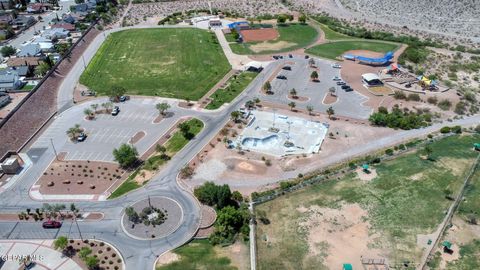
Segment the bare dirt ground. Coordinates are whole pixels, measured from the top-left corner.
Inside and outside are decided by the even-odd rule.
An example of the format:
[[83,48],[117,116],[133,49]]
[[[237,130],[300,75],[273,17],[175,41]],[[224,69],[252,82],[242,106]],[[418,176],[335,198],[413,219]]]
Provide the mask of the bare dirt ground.
[[338,99],[336,95],[331,95],[330,93],[326,93],[324,98],[323,101],[324,104],[332,104],[338,101],[336,100]]
[[240,241],[236,241],[234,244],[227,247],[223,247],[215,246],[215,250],[217,254],[222,257],[228,257],[231,261],[231,265],[235,267],[239,270],[246,270],[250,269],[249,247],[244,243]]
[[376,258],[383,257],[381,250],[370,248],[368,245],[374,241],[375,236],[369,233],[370,224],[363,219],[368,215],[366,211],[356,204],[350,205],[342,205],[341,209],[323,208],[315,205],[307,208],[303,207],[296,209],[301,213],[308,215],[299,225],[307,231],[307,241],[309,245],[309,251],[311,256],[324,256],[324,264],[329,269],[341,269],[343,264],[347,262],[352,264],[353,269],[362,269],[361,257]]
[[99,269],[109,269],[120,270],[124,269],[123,266],[123,261],[120,254],[115,251],[110,245],[100,241],[94,240],[84,240],[83,242],[79,240],[69,240],[69,246],[75,250],[75,255],[71,257],[74,261],[84,269],[88,269],[85,263],[79,256],[79,252],[82,247],[89,247],[92,251],[91,255],[96,256],[99,260]]
[[167,251],[169,252],[164,253],[158,257],[156,264],[156,267],[158,267],[170,264],[180,260],[180,256],[171,251]]
[[263,29],[258,29],[242,30],[240,31],[242,35],[244,43],[245,42],[253,42],[266,41],[273,40],[279,37],[279,33],[277,29],[271,28],[261,28]]
[[372,180],[377,177],[377,173],[376,170],[371,168],[366,172],[361,168],[357,168],[355,172],[356,172],[359,179],[365,182],[368,182]]
[[2,119],[6,117],[25,97],[28,93],[9,93],[10,99],[11,97],[11,102],[4,107],[0,109],[0,119]]

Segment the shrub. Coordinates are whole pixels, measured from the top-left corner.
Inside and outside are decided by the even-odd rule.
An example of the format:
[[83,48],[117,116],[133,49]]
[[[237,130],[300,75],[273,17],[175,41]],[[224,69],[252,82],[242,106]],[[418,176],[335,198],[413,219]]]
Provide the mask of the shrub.
[[452,105],[451,101],[447,100],[448,99],[444,99],[440,101],[437,106],[441,109],[445,111],[450,109]]
[[393,97],[396,99],[406,100],[407,98],[407,97],[403,91],[401,91],[397,90],[396,92],[395,90]]
[[386,148],[385,153],[390,156],[393,155],[394,152],[393,149],[389,149],[391,148],[387,149]]
[[443,127],[440,129],[440,131],[443,135],[444,134],[449,133],[451,132],[451,128],[447,126]]
[[458,134],[461,134],[462,132],[462,130],[461,126],[457,126],[459,125],[451,127],[451,132]]
[[454,112],[457,114],[461,115],[465,114],[466,108],[467,110],[466,105],[466,103],[462,101],[458,102],[455,106]]
[[412,93],[408,95],[407,100],[414,101],[418,102],[422,100],[421,99],[419,95],[420,94]]
[[430,96],[427,100],[428,103],[433,104],[437,104],[438,102],[438,98],[435,96],[431,97]]

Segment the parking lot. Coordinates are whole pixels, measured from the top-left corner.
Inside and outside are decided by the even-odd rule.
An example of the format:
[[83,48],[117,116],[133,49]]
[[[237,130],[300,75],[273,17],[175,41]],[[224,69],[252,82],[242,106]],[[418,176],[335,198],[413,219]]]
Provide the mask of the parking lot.
[[[373,109],[361,105],[369,99],[355,91],[346,92],[332,79],[336,76],[340,77],[340,69],[332,67],[333,62],[320,59],[315,59],[317,70],[310,67],[307,59],[297,57],[295,58],[289,58],[281,60],[277,60],[281,66],[291,66],[292,70],[281,70],[277,75],[283,75],[288,79],[280,79],[274,78],[271,83],[273,94],[262,97],[262,100],[283,104],[287,104],[293,101],[296,103],[296,107],[300,109],[305,109],[309,105],[313,106],[314,111],[325,112],[328,107],[332,106],[335,110],[335,114],[354,118],[367,119],[371,113]],[[336,87],[337,102],[331,104],[324,104],[323,101],[330,87]],[[288,98],[289,92],[294,87],[298,96],[308,98],[304,101],[300,100],[294,100]],[[314,82],[310,80],[310,76],[313,70],[316,70],[319,75],[319,82]],[[287,64],[287,62],[294,62],[294,64]]]
[[[153,123],[154,119],[158,116],[158,111],[154,105],[165,100],[154,98],[147,98],[143,99],[133,99],[123,103],[114,104],[120,108],[120,112],[116,117],[109,114],[97,114],[94,120],[86,120],[83,110],[90,107],[92,103],[100,104],[108,101],[100,99],[88,102],[70,109],[61,114],[36,141],[31,147],[31,153],[38,153],[42,151],[32,151],[33,150],[45,149],[50,147],[53,142],[55,146],[57,153],[66,152],[65,160],[79,160],[102,161],[110,162],[114,160],[112,151],[123,143],[130,143],[131,138],[136,134],[143,131],[145,134],[139,141],[134,143],[140,155],[153,145],[178,119],[177,115],[163,119],[160,123]],[[76,124],[79,124],[85,131],[87,138],[84,142],[72,142],[65,132]],[[171,101],[167,101],[173,108],[178,106]],[[30,157],[34,160],[39,157]]]

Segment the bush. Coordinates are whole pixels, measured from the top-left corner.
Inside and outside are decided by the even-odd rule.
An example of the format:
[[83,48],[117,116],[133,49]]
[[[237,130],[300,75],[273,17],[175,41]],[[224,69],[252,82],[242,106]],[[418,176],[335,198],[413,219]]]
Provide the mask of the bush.
[[434,97],[429,97],[427,100],[428,103],[433,104],[437,104],[438,102],[438,100],[436,96],[432,96]]
[[393,155],[394,152],[393,149],[387,149],[386,148],[385,153],[390,156]]
[[406,100],[407,98],[407,97],[403,91],[401,91],[397,90],[396,92],[395,90],[393,97],[396,99]]
[[378,112],[374,113],[369,117],[369,121],[374,125],[392,128],[399,128],[405,130],[414,129],[423,127],[428,126],[431,121],[432,116],[429,113],[419,112],[416,113],[402,110],[397,106],[395,106],[390,113],[384,108],[379,108]]
[[400,150],[405,150],[406,148],[407,147],[403,144],[400,144],[399,147]]
[[447,126],[444,126],[446,127],[442,127],[440,130],[440,133],[444,134],[449,133],[451,132],[451,128]]
[[467,108],[466,107],[466,103],[462,101],[461,101],[459,102],[455,105],[454,113],[455,112],[457,114],[461,115],[465,114]]
[[458,134],[461,134],[462,132],[462,130],[461,126],[457,126],[459,125],[451,127],[451,132]]
[[199,201],[210,206],[215,206],[219,209],[233,204],[232,195],[229,185],[217,185],[212,182],[207,182],[202,185],[194,189],[194,194]]
[[421,101],[421,99],[419,95],[420,94],[412,93],[408,95],[407,100],[411,101],[415,101],[417,102]]
[[113,155],[115,159],[119,164],[120,166],[125,168],[132,167],[138,160],[138,153],[135,147],[132,146],[124,143],[118,149],[114,149],[113,151]]
[[445,111],[446,111],[450,109],[452,105],[451,101],[447,100],[448,99],[444,99],[440,101],[437,106],[441,109]]

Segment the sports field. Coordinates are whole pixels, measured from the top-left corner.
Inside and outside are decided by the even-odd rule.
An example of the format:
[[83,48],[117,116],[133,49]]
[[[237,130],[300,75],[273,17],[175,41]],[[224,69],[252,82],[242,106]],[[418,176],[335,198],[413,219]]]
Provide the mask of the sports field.
[[214,34],[198,29],[182,28],[184,29],[141,29],[129,30],[113,33],[108,37],[82,75],[80,79],[81,83],[101,94],[105,94],[107,90],[113,86],[121,86],[125,88],[128,94],[166,97],[197,100],[210,90],[231,68]]
[[375,52],[384,53],[395,50],[400,46],[397,44],[378,41],[371,41],[353,40],[351,41],[341,41],[328,43],[317,45],[313,47],[306,50],[306,54],[307,53],[321,57],[331,59],[337,60],[337,57],[341,56],[346,52],[352,50],[366,50]]
[[239,43],[230,43],[230,47],[234,53],[246,55],[251,54],[264,54],[285,52],[305,47],[314,42],[318,36],[316,29],[309,25],[305,24],[292,23],[282,26],[278,26],[279,37],[277,39],[268,41],[261,42]]
[[[257,232],[258,269],[341,269],[342,263],[352,263],[355,269],[363,269],[360,262],[360,257],[375,258],[386,258],[389,264],[408,262],[410,266],[419,261],[423,249],[417,243],[417,239],[422,239],[424,246],[429,237],[424,235],[432,233],[444,218],[445,212],[452,203],[446,196],[456,196],[478,153],[472,150],[473,142],[478,141],[480,136],[453,136],[430,144],[431,150],[431,161],[421,157],[426,154],[422,145],[419,150],[373,166],[370,174],[362,174],[361,169],[338,180],[332,180],[311,186],[300,191],[285,195],[256,207],[257,216],[266,215],[268,222],[258,222]],[[401,269],[414,269],[409,267]]]

